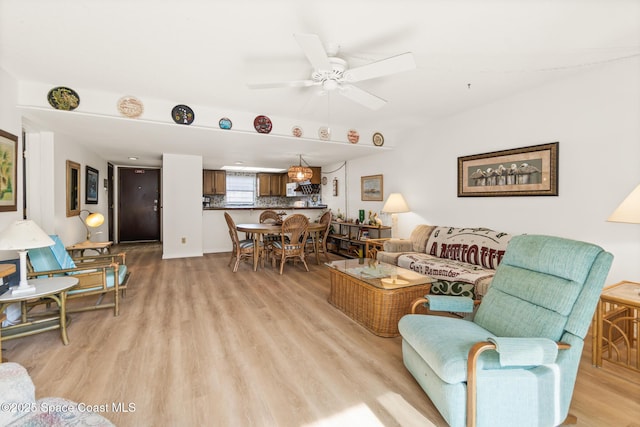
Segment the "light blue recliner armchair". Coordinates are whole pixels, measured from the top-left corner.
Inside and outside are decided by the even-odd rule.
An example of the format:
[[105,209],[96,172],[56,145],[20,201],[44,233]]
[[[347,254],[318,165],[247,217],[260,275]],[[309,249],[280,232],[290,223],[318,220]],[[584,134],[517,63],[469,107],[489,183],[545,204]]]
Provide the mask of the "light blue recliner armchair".
[[[427,394],[451,427],[469,426],[496,427],[557,426],[567,419],[585,336],[587,332],[598,300],[613,258],[611,254],[592,244],[548,236],[523,235],[513,237],[488,291],[478,309],[473,321],[443,316],[411,314],[405,316],[399,321],[404,364]],[[427,295],[423,301],[428,301],[430,310],[459,312],[466,307],[470,312],[474,303],[467,298]]]

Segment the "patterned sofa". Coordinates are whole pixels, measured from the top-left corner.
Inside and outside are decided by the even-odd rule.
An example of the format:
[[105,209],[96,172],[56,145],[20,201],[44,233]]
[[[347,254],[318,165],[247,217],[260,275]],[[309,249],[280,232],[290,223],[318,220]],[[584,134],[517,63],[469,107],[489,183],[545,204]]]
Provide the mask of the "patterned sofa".
[[377,252],[377,260],[395,265],[430,276],[437,280],[431,286],[431,294],[454,295],[461,295],[479,299],[485,294],[495,273],[496,268],[504,255],[508,243],[513,235],[484,228],[460,228],[426,225],[422,224],[417,226],[412,232],[409,239],[391,239],[385,242],[383,251]]

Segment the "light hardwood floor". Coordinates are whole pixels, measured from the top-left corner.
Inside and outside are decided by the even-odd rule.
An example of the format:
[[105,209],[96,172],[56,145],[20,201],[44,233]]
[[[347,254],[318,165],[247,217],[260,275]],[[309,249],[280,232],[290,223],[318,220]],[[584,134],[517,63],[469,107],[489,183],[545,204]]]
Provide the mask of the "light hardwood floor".
[[[327,268],[311,260],[309,274],[300,265],[287,265],[283,276],[269,266],[254,273],[248,263],[242,263],[237,274],[227,267],[229,254],[208,254],[200,258],[162,260],[159,244],[125,246],[132,275],[118,318],[109,310],[74,314],[68,330],[70,345],[62,345],[57,330],[3,343],[3,357],[26,366],[35,384],[37,397],[60,396],[90,405],[104,405],[110,410],[102,414],[120,426],[443,426],[447,425],[403,365],[399,338],[380,338],[367,331],[328,303],[329,283]],[[571,411],[578,416],[578,426],[613,426],[640,427],[640,374],[607,365],[600,370],[590,366],[590,340],[587,341]],[[112,404],[133,405],[130,412],[116,411]]]

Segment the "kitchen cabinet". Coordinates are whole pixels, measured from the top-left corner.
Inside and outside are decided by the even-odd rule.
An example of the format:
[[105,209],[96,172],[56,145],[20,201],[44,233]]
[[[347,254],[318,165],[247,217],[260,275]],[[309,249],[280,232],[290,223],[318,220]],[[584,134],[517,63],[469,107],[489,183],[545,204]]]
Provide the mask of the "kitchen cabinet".
[[320,185],[321,183],[321,167],[311,167],[313,174],[310,180],[311,185],[312,184],[316,184]]
[[262,173],[257,173],[258,187],[258,196],[286,196],[286,190],[284,180],[282,174]]
[[371,225],[332,221],[331,226],[330,233],[327,239],[327,247],[328,251],[347,257],[354,258],[366,253],[366,244],[368,239],[382,239],[391,237],[391,227],[387,226],[375,226]]
[[222,170],[203,170],[203,195],[226,195],[226,171]]

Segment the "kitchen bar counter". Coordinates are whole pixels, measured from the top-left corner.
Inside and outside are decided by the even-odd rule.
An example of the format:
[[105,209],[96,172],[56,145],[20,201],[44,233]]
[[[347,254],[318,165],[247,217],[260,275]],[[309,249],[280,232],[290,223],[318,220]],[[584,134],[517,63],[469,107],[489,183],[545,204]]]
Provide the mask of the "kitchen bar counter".
[[[284,207],[268,207],[264,206],[242,207],[237,207],[218,207],[204,208],[202,212],[203,226],[203,249],[204,253],[229,252],[232,248],[227,225],[224,216],[224,211],[228,212],[236,224],[247,223],[259,223],[260,214],[265,210],[270,209],[279,212],[284,211],[286,216],[294,214],[301,214],[306,216],[311,221],[318,221],[323,212],[329,207],[305,207],[295,208],[290,206]],[[240,233],[241,238],[245,238],[244,233]]]
[[203,210],[277,210],[275,211],[283,210],[287,210],[294,209],[292,210],[313,209],[327,209],[326,204],[321,206],[309,206],[305,207],[283,206],[235,206],[213,207],[204,207]]

